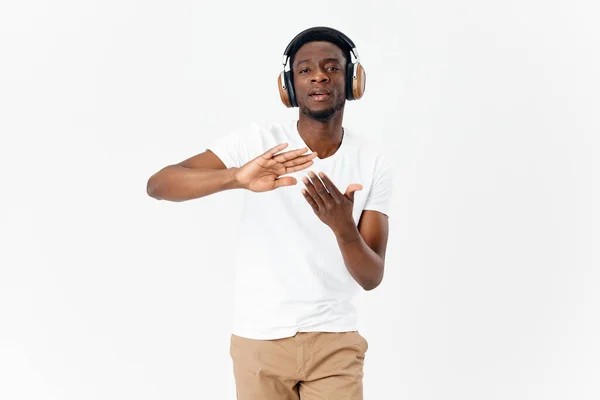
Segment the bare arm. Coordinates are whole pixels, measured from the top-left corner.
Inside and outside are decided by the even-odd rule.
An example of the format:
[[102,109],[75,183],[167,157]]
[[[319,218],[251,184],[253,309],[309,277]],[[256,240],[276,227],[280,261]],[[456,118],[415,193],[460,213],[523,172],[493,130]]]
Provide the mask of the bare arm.
[[358,227],[349,225],[348,230],[335,236],[343,257],[346,267],[355,280],[367,291],[372,290],[380,284],[383,278],[384,273],[385,255],[387,246],[389,227],[388,220],[388,216],[380,212],[372,210],[364,210],[361,215],[359,222]]
[[273,190],[280,187],[293,185],[297,183],[295,178],[281,176],[310,167],[313,163],[312,159],[318,155],[314,152],[308,155],[302,155],[308,148],[288,151],[280,154],[275,154],[289,145],[284,143],[274,147],[250,161],[241,167],[226,168],[225,164],[213,153],[209,150],[188,159],[178,164],[168,166],[155,173],[149,180],[147,184],[147,194],[153,198],[174,201],[184,201],[203,197],[221,191],[232,189],[245,189],[257,192],[263,192]]
[[221,191],[242,188],[241,184],[235,179],[235,173],[240,168],[231,168],[227,169],[223,163],[215,154],[209,150],[177,164],[165,167],[150,177],[147,184],[147,192],[149,196],[159,200],[166,200],[178,202],[199,198]]
[[352,216],[352,212],[354,205],[354,192],[362,189],[362,184],[350,184],[343,195],[340,191],[325,173],[319,172],[320,179],[313,173],[309,172],[308,176],[303,179],[307,189],[303,191],[305,198],[321,221],[330,227],[335,235],[346,267],[351,276],[366,290],[372,290],[380,284],[383,278],[386,248],[388,239],[388,215],[374,210],[363,210],[357,227]]

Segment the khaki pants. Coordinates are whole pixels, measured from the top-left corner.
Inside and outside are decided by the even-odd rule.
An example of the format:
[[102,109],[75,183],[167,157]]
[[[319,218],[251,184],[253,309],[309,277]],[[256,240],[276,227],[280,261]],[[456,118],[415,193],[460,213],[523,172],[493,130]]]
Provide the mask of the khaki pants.
[[271,340],[260,340],[244,338],[236,335],[231,335],[230,354],[232,359],[238,400],[363,400],[363,366],[368,343],[356,330],[347,332],[299,332],[293,337]]

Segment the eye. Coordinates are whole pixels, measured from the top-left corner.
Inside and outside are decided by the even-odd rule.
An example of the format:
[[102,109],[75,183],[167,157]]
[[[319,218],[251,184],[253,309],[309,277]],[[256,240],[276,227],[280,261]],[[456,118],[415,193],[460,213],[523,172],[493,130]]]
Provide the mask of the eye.
[[336,71],[340,69],[339,68],[335,66],[332,66],[328,67],[328,70],[332,70]]
[[309,71],[309,69],[307,68],[303,68],[305,69],[301,69],[299,72],[299,74],[305,73]]

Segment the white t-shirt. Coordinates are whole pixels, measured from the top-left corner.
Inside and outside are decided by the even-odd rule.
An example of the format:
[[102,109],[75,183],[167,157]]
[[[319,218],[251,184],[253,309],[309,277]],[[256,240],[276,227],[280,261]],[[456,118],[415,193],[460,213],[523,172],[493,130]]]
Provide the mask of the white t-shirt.
[[[237,240],[234,293],[233,334],[252,339],[275,339],[294,336],[298,332],[341,332],[357,330],[357,314],[351,299],[361,288],[347,270],[338,243],[332,230],[318,218],[301,192],[305,186],[301,179],[310,171],[325,173],[343,194],[351,183],[362,183],[363,189],[355,192],[353,218],[357,226],[363,210],[376,210],[389,216],[392,190],[392,171],[380,152],[369,142],[345,129],[341,145],[333,155],[324,159],[315,158],[311,168],[285,175],[296,177],[298,184],[259,193],[245,190],[240,232]],[[227,168],[239,167],[277,145],[285,142],[289,145],[279,153],[307,147],[297,129],[297,120],[287,124],[275,124],[267,126],[251,125],[249,129],[233,132],[218,139],[208,149],[220,158]]]

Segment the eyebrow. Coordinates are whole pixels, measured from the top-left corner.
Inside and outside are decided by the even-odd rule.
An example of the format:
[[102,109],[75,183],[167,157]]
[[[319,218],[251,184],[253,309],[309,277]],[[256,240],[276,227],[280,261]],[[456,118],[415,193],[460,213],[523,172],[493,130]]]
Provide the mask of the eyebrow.
[[[328,62],[332,62],[330,61],[336,62],[341,64],[341,60],[338,58],[327,58],[322,61]],[[294,63],[296,64],[294,65],[298,66],[303,63],[311,61],[312,60],[306,59],[304,60],[302,60]]]

